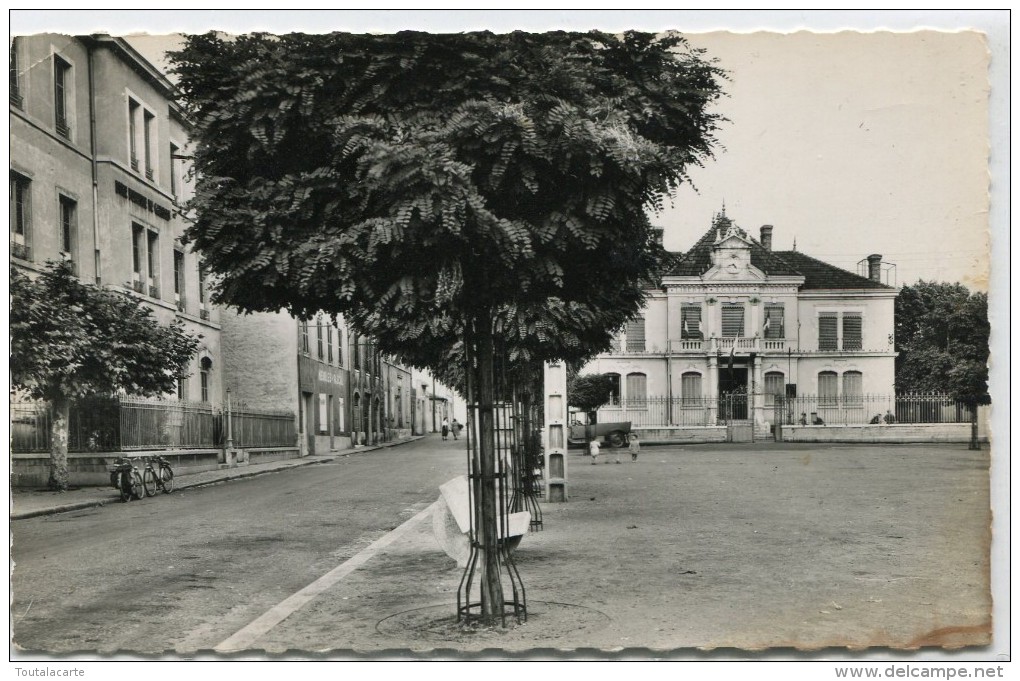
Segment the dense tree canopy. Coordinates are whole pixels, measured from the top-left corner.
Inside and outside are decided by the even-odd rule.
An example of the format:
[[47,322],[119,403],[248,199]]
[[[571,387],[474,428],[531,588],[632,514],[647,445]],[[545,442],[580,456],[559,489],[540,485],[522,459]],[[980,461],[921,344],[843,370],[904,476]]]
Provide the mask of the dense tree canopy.
[[77,279],[67,263],[49,263],[48,270],[33,280],[14,267],[10,269],[11,380],[13,385],[37,399],[70,398],[121,391],[138,395],[155,395],[175,392],[177,380],[195,353],[198,340],[185,332],[178,321],[166,326],[158,323],[151,310],[128,295],[100,289]]
[[460,334],[465,319],[490,318],[502,323],[518,354],[538,359],[587,355],[608,347],[609,333],[641,308],[643,284],[653,277],[663,254],[656,246],[646,213],[686,180],[686,169],[710,155],[718,116],[708,110],[719,92],[720,71],[676,36],[588,33],[432,35],[406,32],[388,36],[312,35],[191,36],[172,60],[196,126],[197,220],[187,235],[221,279],[217,299],[245,310],[287,309],[301,316],[323,311],[344,313],[356,328],[377,338],[381,349],[418,366],[432,366]]
[[708,108],[719,95],[720,72],[676,35],[580,33],[435,35],[407,32],[390,35],[191,36],[171,58],[195,125],[196,221],[185,233],[219,280],[213,298],[246,311],[287,310],[303,318],[321,311],[343,314],[358,332],[373,336],[381,350],[415,366],[430,368],[456,385],[460,370],[477,413],[477,539],[483,551],[480,604],[487,622],[505,605],[500,583],[496,515],[494,408],[500,372],[530,373],[539,359],[579,359],[608,347],[612,331],[641,309],[645,287],[654,280],[665,255],[646,216],[686,179],[686,168],[709,156],[718,119]]
[[962,400],[973,403],[987,403],[989,399],[987,388],[990,326],[988,317],[987,294],[973,293],[961,284],[942,283],[919,281],[916,285],[903,287],[896,301],[896,348],[899,353],[896,362],[896,385],[899,392],[929,391],[949,393]]

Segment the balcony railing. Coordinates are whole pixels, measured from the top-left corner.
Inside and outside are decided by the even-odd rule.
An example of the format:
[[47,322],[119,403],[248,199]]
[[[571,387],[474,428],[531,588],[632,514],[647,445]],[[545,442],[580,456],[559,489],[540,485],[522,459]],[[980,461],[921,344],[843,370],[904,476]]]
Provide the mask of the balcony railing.
[[23,97],[17,92],[12,89],[10,93],[10,104],[18,108],[23,109]]
[[60,136],[69,139],[70,137],[70,129],[67,121],[61,120],[57,120],[55,125],[56,131]]
[[153,298],[159,298],[159,288],[154,285],[148,285],[148,295]]
[[797,350],[795,339],[778,339],[755,337],[711,337],[706,339],[682,339],[669,341],[669,353],[674,354],[705,354],[728,353],[732,350],[742,353],[757,352],[755,353],[785,352],[789,349]]

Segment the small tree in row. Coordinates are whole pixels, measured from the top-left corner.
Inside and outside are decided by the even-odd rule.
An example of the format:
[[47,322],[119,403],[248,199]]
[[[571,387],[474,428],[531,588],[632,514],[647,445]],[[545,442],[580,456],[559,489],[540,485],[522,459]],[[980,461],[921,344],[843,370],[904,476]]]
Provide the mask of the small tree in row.
[[67,490],[69,479],[67,460],[70,404],[73,399],[90,395],[123,392],[140,395],[157,395],[171,392],[196,351],[198,339],[186,333],[178,321],[166,326],[159,324],[150,310],[128,294],[104,290],[80,281],[66,262],[49,262],[45,271],[33,280],[12,265],[10,271],[11,386],[34,399],[48,400],[52,408],[49,488],[58,491]]

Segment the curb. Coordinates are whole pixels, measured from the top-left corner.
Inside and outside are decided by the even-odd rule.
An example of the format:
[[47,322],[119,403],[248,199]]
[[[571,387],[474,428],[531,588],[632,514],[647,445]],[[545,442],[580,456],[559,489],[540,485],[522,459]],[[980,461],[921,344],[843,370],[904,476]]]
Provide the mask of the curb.
[[[283,460],[284,465],[263,469],[245,470],[234,473],[235,469],[227,469],[223,475],[210,480],[189,482],[181,479],[189,477],[185,474],[177,478],[176,489],[188,489],[209,486],[224,482],[280,472],[288,469],[331,462],[339,458],[409,443],[423,438],[425,436],[413,436],[402,440],[361,447],[356,449],[344,450],[312,460],[304,459]],[[118,495],[113,494],[107,499],[96,499],[65,504],[46,508],[10,513],[11,521],[56,514],[104,506],[119,499]]]

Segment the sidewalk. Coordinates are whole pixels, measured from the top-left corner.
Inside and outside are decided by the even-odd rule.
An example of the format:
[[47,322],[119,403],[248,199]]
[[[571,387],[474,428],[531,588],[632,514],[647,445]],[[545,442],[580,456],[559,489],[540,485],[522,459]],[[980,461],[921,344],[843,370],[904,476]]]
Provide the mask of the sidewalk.
[[[60,493],[46,491],[11,489],[11,519],[16,520],[101,506],[111,503],[120,503],[119,492],[110,486],[100,487],[83,487]],[[188,473],[186,469],[175,471],[175,489],[186,489],[275,472],[291,468],[329,462],[341,457],[364,453],[382,448],[395,446],[417,440],[424,436],[413,436],[408,438],[378,445],[362,446],[319,455],[193,473]]]

